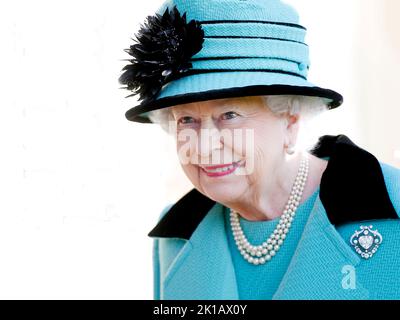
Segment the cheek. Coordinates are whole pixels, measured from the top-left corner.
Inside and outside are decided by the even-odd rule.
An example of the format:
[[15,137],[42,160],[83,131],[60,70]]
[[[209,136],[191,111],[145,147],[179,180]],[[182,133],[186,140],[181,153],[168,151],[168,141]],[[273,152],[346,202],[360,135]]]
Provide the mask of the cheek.
[[264,125],[255,127],[254,134],[255,135],[254,140],[255,148],[269,157],[275,157],[281,152],[284,141],[284,136],[280,122],[274,121],[266,122]]
[[196,159],[196,155],[195,146],[190,143],[189,141],[185,141],[181,142],[178,141],[176,144],[176,150],[178,159],[183,170],[187,176],[191,179],[196,175],[198,175],[197,171],[198,167],[196,164],[197,163]]
[[177,155],[181,165],[184,166],[188,165],[193,162],[196,163],[195,154],[196,156],[196,140],[192,139],[188,139],[184,141],[177,141],[176,144],[176,149]]
[[185,165],[181,165],[182,169],[183,169],[184,173],[189,180],[195,188],[201,191],[202,190],[203,190],[200,179],[200,168],[196,165],[192,164],[189,164]]
[[253,138],[246,148],[245,153],[246,161],[249,161],[248,172],[250,176],[263,176],[269,172],[265,172],[270,168],[274,167],[274,163],[279,160],[282,152],[283,139],[281,131],[275,122],[271,123],[265,122],[259,126],[253,126],[254,129],[253,134]]
[[236,128],[233,130],[225,131],[223,137],[224,153],[227,154],[232,155],[232,159],[238,160],[245,159],[253,153],[254,149],[255,136],[255,132],[253,129],[243,128]]
[[190,178],[190,180],[198,179],[198,166],[191,164],[186,164],[181,166],[186,175]]

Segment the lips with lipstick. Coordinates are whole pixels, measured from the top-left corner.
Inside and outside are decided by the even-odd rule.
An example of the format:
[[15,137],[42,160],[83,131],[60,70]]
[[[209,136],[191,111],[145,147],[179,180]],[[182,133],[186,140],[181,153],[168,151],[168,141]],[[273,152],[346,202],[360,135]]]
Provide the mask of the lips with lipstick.
[[200,166],[200,167],[207,175],[212,177],[223,176],[229,174],[233,172],[244,163],[244,160],[239,160],[239,161],[228,164],[217,165],[211,166]]

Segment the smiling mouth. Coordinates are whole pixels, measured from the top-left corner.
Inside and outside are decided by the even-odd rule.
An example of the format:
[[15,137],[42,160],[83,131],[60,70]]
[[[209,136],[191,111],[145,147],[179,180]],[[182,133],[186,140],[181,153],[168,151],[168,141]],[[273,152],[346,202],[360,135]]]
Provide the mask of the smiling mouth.
[[229,164],[210,166],[200,166],[201,169],[205,172],[209,174],[216,174],[232,172],[233,171],[243,163],[243,160],[239,160],[239,161]]

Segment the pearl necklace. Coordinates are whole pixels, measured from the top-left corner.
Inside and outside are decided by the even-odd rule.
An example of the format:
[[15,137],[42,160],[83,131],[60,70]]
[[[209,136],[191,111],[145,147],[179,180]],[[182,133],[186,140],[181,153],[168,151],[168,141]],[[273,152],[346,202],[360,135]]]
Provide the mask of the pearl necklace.
[[239,214],[230,208],[230,219],[233,235],[238,249],[243,257],[250,263],[257,265],[262,265],[269,261],[274,257],[286,238],[296,213],[296,211],[303,193],[305,184],[308,176],[309,162],[308,156],[304,155],[301,161],[299,169],[287,203],[278,224],[267,240],[260,245],[256,246],[251,245],[245,235],[241,227],[239,219]]

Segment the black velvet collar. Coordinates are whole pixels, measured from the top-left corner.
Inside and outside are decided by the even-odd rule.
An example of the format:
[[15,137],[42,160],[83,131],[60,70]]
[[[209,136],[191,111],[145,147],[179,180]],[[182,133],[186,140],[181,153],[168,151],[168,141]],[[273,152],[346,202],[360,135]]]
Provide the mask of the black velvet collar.
[[[326,135],[321,137],[311,152],[315,156],[322,158],[329,157],[328,165],[322,176],[320,187],[320,198],[331,223],[336,226],[350,222],[377,219],[398,219],[398,216],[390,200],[379,161],[370,153],[357,146],[346,135],[330,136]],[[210,199],[194,188],[173,205],[148,235],[152,237],[173,237],[189,239],[199,224],[216,202]]]

